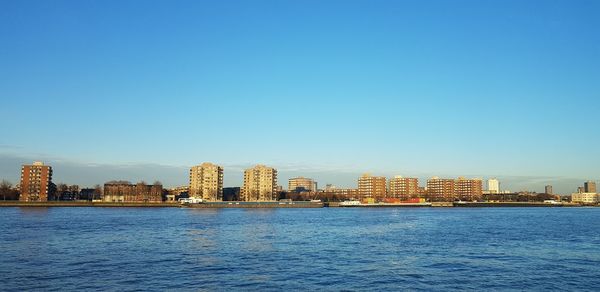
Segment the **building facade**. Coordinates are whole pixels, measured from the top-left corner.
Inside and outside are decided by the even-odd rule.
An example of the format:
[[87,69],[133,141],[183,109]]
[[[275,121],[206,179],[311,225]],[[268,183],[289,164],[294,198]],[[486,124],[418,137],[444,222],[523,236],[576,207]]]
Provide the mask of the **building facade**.
[[495,179],[489,179],[487,182],[487,189],[489,194],[496,194],[500,193],[500,185],[498,180],[494,178]]
[[189,197],[200,198],[206,201],[223,201],[223,167],[210,163],[206,162],[190,168],[189,181]]
[[262,165],[256,165],[255,167],[244,170],[244,182],[241,190],[240,199],[243,201],[272,201],[277,200],[278,193],[277,192],[277,170],[273,168]]
[[363,198],[368,198],[381,199],[387,196],[387,181],[386,177],[382,177],[372,176],[369,174],[363,174],[358,180],[358,189],[359,195]]
[[121,181],[117,182],[108,182],[104,184],[103,202],[125,202],[148,203],[157,203],[162,202],[162,197],[163,189],[161,184],[157,183],[152,185],[148,185],[142,182],[136,184],[132,184],[128,182]]
[[584,183],[584,192],[587,193],[597,193],[596,184],[596,182],[594,181],[588,181]]
[[290,178],[289,180],[288,187],[288,191],[295,191],[301,189],[312,192],[316,191],[316,184],[314,180],[310,178],[298,177],[294,178]]
[[419,191],[418,178],[405,178],[401,176],[396,176],[390,179],[389,183],[389,187],[388,196],[392,198],[406,199],[418,197]]
[[573,193],[571,197],[571,202],[578,203],[591,204],[598,203],[599,201],[599,195],[596,193]]
[[545,194],[551,194],[549,195],[553,194],[553,187],[550,185],[546,185],[545,188]]
[[482,189],[482,179],[467,179],[463,177],[459,177],[455,182],[455,195],[454,199],[457,199],[465,201],[474,201],[481,200],[483,192]]
[[48,197],[51,192],[52,182],[52,167],[45,165],[41,162],[35,162],[30,165],[23,165],[21,170],[20,191],[21,193],[19,199],[20,201],[29,202],[44,202],[48,201]]
[[455,192],[455,183],[454,179],[445,179],[437,177],[431,177],[427,182],[427,194],[426,198],[433,202],[446,201],[453,201]]

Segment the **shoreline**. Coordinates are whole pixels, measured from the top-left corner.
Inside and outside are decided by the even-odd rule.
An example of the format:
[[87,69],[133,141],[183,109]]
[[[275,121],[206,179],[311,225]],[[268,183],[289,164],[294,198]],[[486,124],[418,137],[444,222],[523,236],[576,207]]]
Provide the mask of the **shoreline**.
[[435,202],[427,205],[419,204],[368,204],[353,206],[340,206],[339,202],[326,202],[320,203],[303,201],[285,202],[243,202],[235,201],[211,202],[199,204],[183,205],[176,202],[145,203],[141,202],[77,202],[67,201],[37,202],[0,201],[0,208],[3,207],[112,207],[117,208],[121,207],[146,208],[483,208],[506,207],[549,207],[553,208],[560,207],[600,207],[599,205],[585,205],[574,203],[551,204],[540,202],[463,202],[459,203],[453,202]]

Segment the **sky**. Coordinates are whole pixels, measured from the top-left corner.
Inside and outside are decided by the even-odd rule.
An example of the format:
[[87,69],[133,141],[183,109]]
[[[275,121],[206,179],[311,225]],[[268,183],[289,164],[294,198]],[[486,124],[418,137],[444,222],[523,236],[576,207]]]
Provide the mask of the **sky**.
[[321,187],[329,183],[343,187],[356,187],[357,176],[366,172],[374,175],[419,177],[423,186],[428,176],[499,178],[503,189],[542,191],[545,184],[553,184],[555,192],[570,193],[587,180],[600,180],[600,114],[600,1],[489,1],[485,0],[367,1],[283,1],[89,1],[0,1],[0,177],[18,183],[21,165],[39,159],[54,167],[54,182],[91,185],[114,179],[161,181],[167,186],[186,185],[188,167],[207,161],[225,166],[225,186],[241,186],[243,169],[258,163],[278,168],[280,185],[286,186],[288,177],[299,175],[315,178]]

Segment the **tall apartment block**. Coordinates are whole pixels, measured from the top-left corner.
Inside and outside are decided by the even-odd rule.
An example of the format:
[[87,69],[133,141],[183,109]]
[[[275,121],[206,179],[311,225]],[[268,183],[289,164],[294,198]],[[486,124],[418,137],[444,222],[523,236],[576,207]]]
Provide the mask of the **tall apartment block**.
[[240,196],[241,201],[270,201],[277,200],[277,170],[273,168],[262,165],[256,165],[255,167],[244,170],[244,181]]
[[553,193],[553,187],[550,185],[546,185],[545,188],[545,194],[549,194],[552,195]]
[[453,201],[455,192],[455,183],[454,179],[445,179],[437,177],[431,177],[427,182],[427,198],[431,201],[435,202],[436,201]]
[[390,179],[389,184],[389,189],[388,196],[393,198],[406,199],[417,197],[419,193],[418,178],[405,178],[401,176],[396,176]]
[[489,179],[487,182],[487,187],[488,193],[493,194],[498,194],[500,191],[499,181],[496,179]]
[[387,194],[387,188],[386,177],[382,177],[372,176],[369,174],[363,174],[358,180],[358,191],[360,196],[364,198],[385,198]]
[[206,162],[190,168],[189,181],[189,197],[200,198],[206,201],[223,201],[223,167],[210,163]]
[[45,165],[41,162],[35,162],[30,165],[23,165],[21,171],[20,190],[21,194],[18,200],[28,202],[47,202],[52,182],[52,167]]
[[294,191],[298,189],[303,189],[307,191],[313,192],[316,191],[316,184],[314,180],[310,178],[298,177],[294,178],[290,178],[289,180],[288,189],[290,191]]
[[472,201],[481,199],[482,195],[482,179],[467,179],[463,177],[459,177],[455,182],[455,198],[466,201]]
[[597,193],[596,184],[596,182],[592,181],[588,181],[584,183],[584,192],[587,193]]

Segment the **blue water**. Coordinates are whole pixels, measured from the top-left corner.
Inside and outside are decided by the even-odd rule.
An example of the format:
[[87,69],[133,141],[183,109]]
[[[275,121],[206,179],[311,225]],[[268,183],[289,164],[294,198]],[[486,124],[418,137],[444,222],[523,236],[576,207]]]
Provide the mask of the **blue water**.
[[506,208],[400,209],[265,209],[89,208],[0,208],[0,290],[223,290],[227,289],[242,290],[487,290],[600,290],[600,208]]

